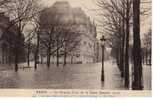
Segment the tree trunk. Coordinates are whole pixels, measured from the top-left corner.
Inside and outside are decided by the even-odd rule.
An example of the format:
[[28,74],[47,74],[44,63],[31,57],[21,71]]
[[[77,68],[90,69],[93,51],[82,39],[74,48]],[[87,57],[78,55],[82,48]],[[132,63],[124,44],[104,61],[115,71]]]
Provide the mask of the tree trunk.
[[35,66],[34,67],[36,71],[37,67],[39,56],[38,57],[39,49],[39,41],[40,37],[39,39],[39,33],[37,33],[37,44],[35,54]]
[[18,69],[19,55],[19,53],[22,49],[21,41],[22,35],[21,37],[22,33],[21,30],[22,30],[21,26],[22,28],[21,24],[22,24],[20,19],[18,26],[18,33],[16,35],[17,39],[16,37],[15,48],[15,70],[17,73]]
[[2,46],[2,63],[3,65],[5,60],[4,55],[4,48]]
[[121,77],[124,77],[124,44],[123,46],[124,41],[122,40],[121,50],[120,54],[121,52],[120,58],[121,60],[120,61],[121,73]]
[[142,60],[143,66],[145,63],[145,55],[143,50],[142,52]]
[[149,65],[151,65],[151,58],[152,60],[151,55],[151,50],[150,48],[149,57]]
[[50,46],[47,50],[47,66],[49,69],[50,65],[50,56],[51,58],[50,53]]
[[19,71],[18,70],[18,48],[16,43],[15,52],[15,72]]
[[146,66],[148,63],[148,53],[146,48],[145,58],[146,62]]
[[125,60],[125,87],[128,88],[129,88],[129,33],[127,31],[126,35],[127,33],[126,40],[126,47]]
[[19,54],[21,46],[21,42],[20,41],[21,37],[21,33],[19,28],[19,33],[17,33],[17,38],[15,44],[15,72],[19,71],[18,70],[18,66],[19,58]]
[[35,66],[34,64],[35,71],[37,68],[38,61],[37,63],[38,59],[38,52],[36,48],[35,55],[35,64],[34,62]]
[[67,62],[66,63],[67,54],[66,45],[65,43],[65,47],[64,51],[65,49],[64,54],[64,62],[63,66],[66,66]]
[[27,58],[27,64],[29,68],[30,65],[30,43],[28,43],[28,47]]
[[142,82],[142,68],[141,57],[142,59],[141,54],[141,47],[140,32],[140,0],[133,0],[133,6],[134,4],[133,9],[133,34],[134,32],[133,37],[133,52],[134,68],[134,76],[133,80],[134,78],[132,85],[132,89],[135,90],[141,90],[143,89]]
[[6,64],[9,64],[9,47],[7,47],[6,52]]
[[127,4],[125,5],[127,5],[126,14],[126,21],[125,19],[126,23],[126,43],[125,56],[125,87],[128,88],[129,88],[129,33],[130,29],[129,24],[130,19],[129,15],[130,11],[130,3],[129,5],[130,1],[128,0],[127,0]]
[[121,77],[124,77],[125,63],[125,28],[124,30],[125,25],[125,21],[126,20],[122,19],[122,23],[123,21],[122,26],[122,31],[123,35],[122,33],[121,43],[122,41],[121,50],[121,67],[122,65]]
[[59,51],[58,46],[59,40],[57,38],[57,50],[56,57],[57,61],[56,64],[58,68],[59,66]]
[[118,50],[118,63],[120,71],[122,71],[121,60],[121,45],[119,43]]
[[63,66],[66,66],[67,62],[66,60],[67,58],[67,53],[65,51],[64,58],[64,62]]
[[116,50],[116,62],[120,70],[120,64],[119,57],[119,53],[118,49],[114,49]]
[[[9,64],[9,66],[11,66],[11,48],[9,47],[9,52],[8,52],[8,64]],[[9,45],[10,46],[10,45]]]

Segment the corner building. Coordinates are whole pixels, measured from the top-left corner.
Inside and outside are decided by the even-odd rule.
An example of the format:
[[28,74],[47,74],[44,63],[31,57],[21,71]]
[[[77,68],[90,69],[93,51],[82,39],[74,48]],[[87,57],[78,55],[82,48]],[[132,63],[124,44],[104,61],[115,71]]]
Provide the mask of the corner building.
[[[50,11],[48,12],[55,11],[57,15],[58,13],[60,17],[59,21],[66,22],[66,23],[74,21],[76,23],[71,27],[78,32],[80,36],[79,39],[81,40],[77,51],[73,52],[73,60],[71,55],[67,58],[67,62],[70,63],[72,63],[69,61],[73,61],[73,63],[91,63],[96,62],[96,45],[97,40],[96,35],[97,37],[96,28],[95,24],[91,20],[85,13],[81,8],[77,7],[78,8],[71,7],[69,3],[66,1],[56,1],[51,7],[47,9],[46,10]],[[51,58],[51,61],[56,61],[56,59]],[[61,57],[60,62],[64,61],[63,60]]]

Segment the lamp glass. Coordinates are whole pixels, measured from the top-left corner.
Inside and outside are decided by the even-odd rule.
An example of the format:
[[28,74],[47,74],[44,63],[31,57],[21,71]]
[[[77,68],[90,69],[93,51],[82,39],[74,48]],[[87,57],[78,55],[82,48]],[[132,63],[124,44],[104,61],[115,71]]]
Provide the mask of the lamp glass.
[[105,44],[105,37],[103,35],[101,39],[100,38],[101,42],[101,45],[104,46]]

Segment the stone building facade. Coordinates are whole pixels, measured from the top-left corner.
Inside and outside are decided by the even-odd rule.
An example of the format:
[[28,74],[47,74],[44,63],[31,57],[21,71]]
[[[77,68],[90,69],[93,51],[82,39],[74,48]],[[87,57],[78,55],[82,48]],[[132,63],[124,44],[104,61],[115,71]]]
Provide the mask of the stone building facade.
[[[8,44],[7,43],[7,42],[4,41],[3,37],[4,31],[5,33],[5,29],[7,26],[9,21],[9,17],[6,17],[2,11],[0,14],[0,63],[4,63],[2,62],[6,59],[3,58],[7,58],[3,56],[6,56],[7,53],[3,50],[3,46]],[[6,50],[6,49],[5,48],[5,50]]]
[[12,62],[14,62],[14,58],[15,46],[16,43],[15,43],[17,39],[21,41],[20,42],[23,46],[19,48],[20,54],[19,62],[20,61],[26,60],[25,59],[23,52],[24,54],[24,36],[22,33],[20,38],[18,37],[17,36],[17,32],[18,34],[17,29],[19,28],[15,25],[10,25],[12,21],[11,22],[10,17],[6,16],[4,12],[0,12],[0,64],[14,63]]
[[[79,63],[92,63],[97,61],[96,58],[96,48],[97,40],[96,36],[97,36],[96,30],[96,26],[95,26],[94,22],[91,21],[90,17],[88,17],[82,9],[78,7],[75,8],[71,7],[69,3],[65,1],[57,1],[50,7],[44,10],[48,10],[48,12],[53,13],[51,12],[56,12],[57,16],[60,16],[58,20],[63,23],[68,23],[72,22],[76,24],[72,24],[71,26],[73,29],[73,30],[77,31],[80,36],[79,35],[80,43],[78,47],[78,50],[77,50],[72,53],[74,55],[69,55],[67,59],[67,62]],[[52,57],[51,60],[52,61],[56,61],[56,59]],[[62,62],[63,59],[61,57],[60,61]]]

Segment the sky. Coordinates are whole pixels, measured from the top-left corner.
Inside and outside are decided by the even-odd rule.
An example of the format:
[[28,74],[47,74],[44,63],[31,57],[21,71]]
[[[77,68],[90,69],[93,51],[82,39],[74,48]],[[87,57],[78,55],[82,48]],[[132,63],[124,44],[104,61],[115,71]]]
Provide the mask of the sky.
[[[96,0],[41,0],[42,5],[45,6],[49,7],[50,6],[57,1],[68,1],[72,7],[81,7],[82,9],[83,10],[84,10],[88,17],[89,15],[91,19],[92,20],[97,20],[98,16],[97,18],[97,13],[92,9],[98,9],[97,5],[96,4]],[[146,33],[151,27],[151,15],[143,17],[142,18],[143,21],[141,21],[141,34],[142,36],[140,37],[143,37],[144,33]],[[101,37],[101,33],[97,33],[99,39]],[[150,3],[149,5],[151,5]]]
[[41,3],[45,5],[43,6],[50,6],[54,4],[52,3],[55,3],[57,1],[68,1],[70,3],[71,7],[80,7],[84,10],[86,14],[92,18],[92,19],[95,18],[95,12],[90,10],[93,9],[97,9],[97,7],[95,1],[97,0],[41,0]]

